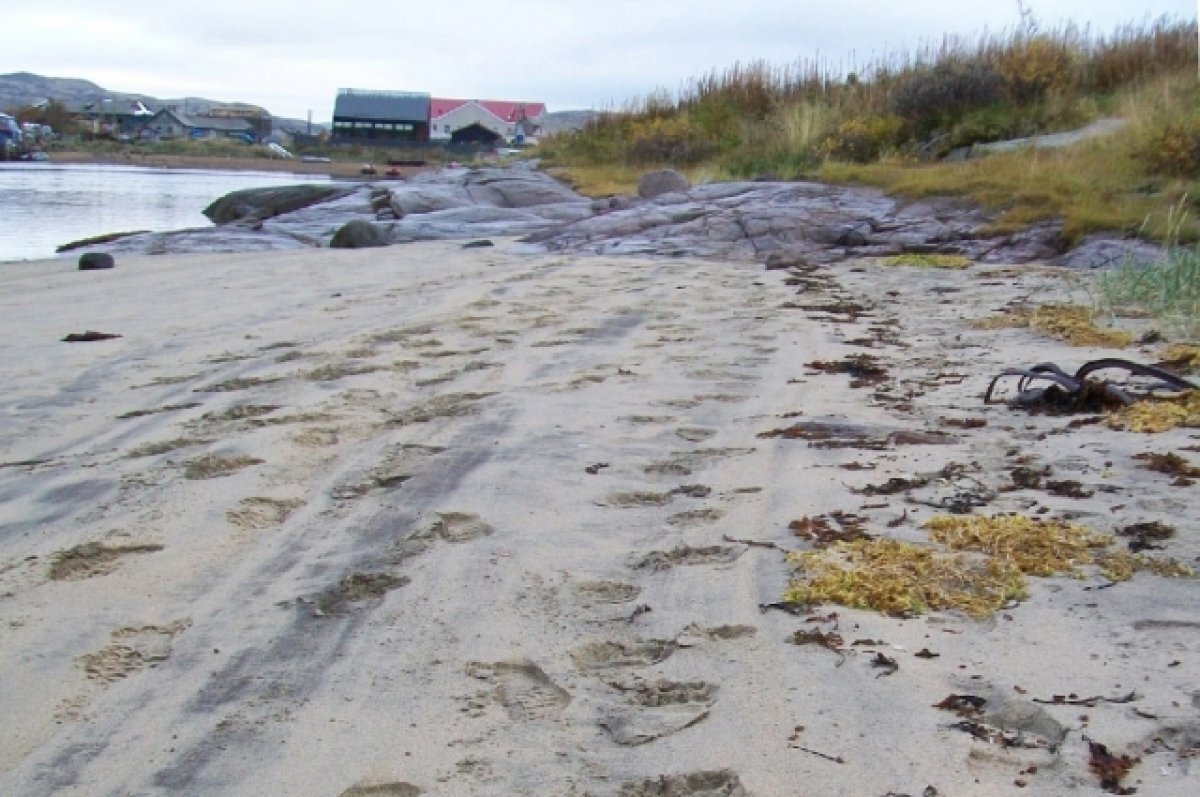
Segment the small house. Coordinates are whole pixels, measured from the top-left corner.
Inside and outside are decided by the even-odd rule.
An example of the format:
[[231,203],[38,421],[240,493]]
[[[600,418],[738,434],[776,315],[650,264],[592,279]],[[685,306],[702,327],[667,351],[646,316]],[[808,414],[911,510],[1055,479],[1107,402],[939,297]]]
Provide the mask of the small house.
[[534,141],[541,132],[540,119],[547,109],[543,103],[488,100],[469,100],[436,98],[431,101],[431,139],[454,143],[475,143],[493,146],[506,142],[521,144]]
[[337,95],[333,117],[333,144],[361,144],[385,146],[428,141],[430,137],[429,116],[431,99],[429,94],[409,92],[342,89]]
[[192,116],[178,111],[173,108],[165,108],[154,116],[145,126],[144,136],[160,140],[187,138],[197,139],[214,138],[229,138],[251,143],[258,140],[251,122],[244,118],[229,118],[205,116]]
[[156,116],[155,112],[146,106],[141,100],[131,99],[106,99],[68,103],[66,107],[73,118],[89,127],[94,134],[106,133],[114,136],[135,134]]

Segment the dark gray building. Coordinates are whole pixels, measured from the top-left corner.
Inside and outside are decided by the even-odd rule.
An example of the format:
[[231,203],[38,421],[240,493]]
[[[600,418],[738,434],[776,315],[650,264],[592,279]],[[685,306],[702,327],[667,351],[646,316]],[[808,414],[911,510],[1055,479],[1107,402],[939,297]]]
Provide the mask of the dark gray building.
[[382,146],[429,141],[431,96],[426,93],[340,89],[336,99],[333,120],[332,141],[336,144],[356,143]]

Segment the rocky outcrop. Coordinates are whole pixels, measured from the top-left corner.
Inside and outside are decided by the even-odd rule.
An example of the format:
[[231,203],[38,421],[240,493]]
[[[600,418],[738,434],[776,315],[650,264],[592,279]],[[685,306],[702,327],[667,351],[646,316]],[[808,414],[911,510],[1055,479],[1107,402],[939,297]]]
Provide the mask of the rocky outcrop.
[[288,213],[344,195],[353,189],[338,185],[295,185],[289,186],[245,189],[233,192],[213,202],[202,212],[217,225],[225,224],[249,218],[262,220]]
[[289,187],[236,192],[210,206],[212,218],[226,220],[217,227],[128,236],[107,244],[104,251],[149,253],[249,251],[331,246],[377,246],[423,240],[465,240],[516,236],[542,250],[576,253],[775,259],[823,264],[855,257],[919,253],[960,254],[982,262],[1042,262],[1089,268],[1120,260],[1133,250],[1139,259],[1153,259],[1158,247],[1131,244],[1112,237],[1093,237],[1074,252],[1066,252],[1060,223],[1039,223],[1016,235],[995,236],[988,232],[993,214],[953,199],[902,200],[875,189],[801,182],[727,182],[689,187],[663,172],[643,182],[654,198],[626,196],[595,200],[580,196],[569,187],[535,168],[505,169],[454,169],[425,173],[404,182]]

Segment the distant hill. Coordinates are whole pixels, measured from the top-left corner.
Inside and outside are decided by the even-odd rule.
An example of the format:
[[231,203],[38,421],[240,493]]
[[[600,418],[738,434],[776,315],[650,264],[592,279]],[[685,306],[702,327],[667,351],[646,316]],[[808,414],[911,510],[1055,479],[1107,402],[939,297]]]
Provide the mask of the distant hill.
[[561,132],[581,129],[595,116],[595,112],[588,110],[569,110],[563,111],[546,113],[542,118],[542,126],[545,134],[550,135]]
[[[115,92],[83,79],[51,77],[25,72],[0,74],[0,110],[8,111],[20,109],[49,99],[71,105],[99,101],[107,98],[128,101],[139,100],[152,109],[173,105],[192,114],[205,114],[214,106],[253,108],[258,106],[238,101],[220,101],[195,97],[163,99],[144,94]],[[305,120],[291,119],[272,115],[275,127],[302,128],[307,124]],[[321,126],[314,122],[314,128]]]

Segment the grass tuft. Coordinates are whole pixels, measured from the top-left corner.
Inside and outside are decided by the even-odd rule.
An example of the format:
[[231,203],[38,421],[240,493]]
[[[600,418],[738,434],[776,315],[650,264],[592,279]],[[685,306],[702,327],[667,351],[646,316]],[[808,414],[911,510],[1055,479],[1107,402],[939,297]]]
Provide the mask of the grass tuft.
[[1099,286],[1105,303],[1117,314],[1137,313],[1154,317],[1161,328],[1171,334],[1192,340],[1200,339],[1200,247],[1177,247],[1168,247],[1167,254],[1161,261],[1151,264],[1135,263],[1130,260],[1100,276]]
[[966,269],[972,265],[972,261],[967,257],[960,255],[936,254],[905,254],[883,258],[878,261],[881,265],[941,269]]

